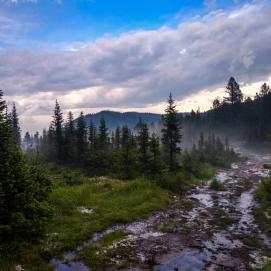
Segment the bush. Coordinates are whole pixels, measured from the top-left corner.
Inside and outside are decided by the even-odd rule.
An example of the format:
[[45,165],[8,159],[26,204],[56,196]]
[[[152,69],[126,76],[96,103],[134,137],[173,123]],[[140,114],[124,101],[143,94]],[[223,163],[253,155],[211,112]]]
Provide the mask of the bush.
[[222,183],[215,178],[211,181],[211,182],[209,186],[211,190],[212,189],[218,191],[224,190],[225,189],[223,183]]
[[162,175],[155,181],[158,186],[176,193],[184,192],[190,189],[196,185],[197,183],[198,185],[198,181],[192,174],[185,172],[181,172],[177,173],[166,173]]

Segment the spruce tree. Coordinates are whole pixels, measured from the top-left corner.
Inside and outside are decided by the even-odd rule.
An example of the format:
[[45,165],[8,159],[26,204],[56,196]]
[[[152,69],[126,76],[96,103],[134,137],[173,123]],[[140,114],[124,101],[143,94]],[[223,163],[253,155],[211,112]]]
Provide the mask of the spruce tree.
[[12,122],[13,136],[15,141],[18,146],[21,146],[21,129],[20,129],[18,116],[16,108],[15,103],[13,103],[12,112],[11,114]]
[[64,141],[63,132],[63,124],[64,120],[63,119],[63,115],[61,111],[60,106],[57,100],[56,100],[54,112],[53,121],[54,135],[55,143],[56,155],[57,161],[62,162],[64,157],[63,152]]
[[13,137],[13,123],[6,113],[6,105],[3,99],[3,94],[0,90],[0,166],[0,200],[1,204],[0,209],[0,239],[1,245],[7,243],[9,248],[14,240],[20,245],[23,241],[27,241],[38,238],[44,229],[44,226],[50,211],[47,202],[50,189],[50,183],[41,170],[27,165],[20,150]]
[[180,144],[181,142],[182,137],[181,132],[181,123],[175,103],[172,97],[171,92],[168,101],[168,105],[166,109],[165,110],[165,114],[162,119],[163,123],[162,136],[162,141],[164,148],[166,156],[166,161],[170,171],[174,171],[178,166],[178,156],[181,152]]
[[77,151],[78,159],[81,160],[84,158],[87,150],[87,131],[86,124],[83,112],[81,112],[79,117],[77,121],[77,129],[76,133],[77,141]]
[[121,141],[121,132],[120,127],[117,127],[115,133],[115,149],[118,150],[120,149]]
[[74,120],[72,112],[68,112],[68,116],[67,121],[65,125],[65,146],[64,150],[65,154],[65,159],[71,162],[75,159],[76,159],[75,154],[75,141],[76,143],[75,136],[75,131]]
[[234,77],[231,77],[228,82],[227,86],[226,87],[226,92],[228,95],[228,97],[224,97],[224,101],[225,103],[229,103],[232,105],[236,104],[237,103],[241,103],[243,99],[243,94],[238,83],[236,81]]
[[99,146],[101,150],[103,150],[107,147],[108,143],[108,128],[106,127],[106,123],[103,117],[102,119],[101,117],[100,121],[99,132],[98,136],[99,140]]
[[88,137],[89,141],[90,147],[91,150],[95,150],[97,146],[97,134],[96,127],[93,121],[91,120],[89,128],[89,139]]
[[140,166],[143,171],[146,171],[148,164],[147,166],[148,160],[148,156],[149,138],[149,130],[147,124],[141,121],[138,125],[138,136],[137,138],[138,142],[139,154],[139,158]]
[[149,172],[151,176],[157,176],[162,173],[163,167],[163,163],[160,157],[160,147],[159,138],[153,133],[150,139],[149,143],[150,155],[148,164]]

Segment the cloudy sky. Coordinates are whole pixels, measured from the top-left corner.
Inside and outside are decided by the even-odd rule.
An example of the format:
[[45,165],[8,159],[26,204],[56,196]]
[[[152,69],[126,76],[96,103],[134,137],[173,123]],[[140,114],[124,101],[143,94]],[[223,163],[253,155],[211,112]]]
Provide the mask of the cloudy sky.
[[58,99],[65,114],[71,109],[76,115],[81,111],[88,113],[107,109],[125,111],[158,112],[162,114],[165,102],[170,90],[177,101],[179,110],[186,111],[200,107],[201,111],[207,110],[215,96],[223,96],[224,87],[229,77],[234,76],[241,85],[245,94],[253,96],[264,81],[270,82],[271,74],[271,1],[213,0],[52,0],[0,0],[0,88],[3,89],[9,104],[14,101],[18,109],[23,130],[35,131],[47,126],[50,121],[55,100]]

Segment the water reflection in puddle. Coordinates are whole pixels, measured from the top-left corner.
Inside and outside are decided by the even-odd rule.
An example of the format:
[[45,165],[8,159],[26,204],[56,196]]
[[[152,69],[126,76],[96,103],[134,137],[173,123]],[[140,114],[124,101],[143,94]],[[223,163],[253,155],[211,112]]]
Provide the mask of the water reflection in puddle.
[[173,259],[162,265],[158,265],[154,267],[154,271],[170,271],[174,270],[185,271],[199,271],[203,269],[205,264],[204,261],[205,261],[207,257],[204,253],[199,250],[193,249],[185,249],[177,256]]

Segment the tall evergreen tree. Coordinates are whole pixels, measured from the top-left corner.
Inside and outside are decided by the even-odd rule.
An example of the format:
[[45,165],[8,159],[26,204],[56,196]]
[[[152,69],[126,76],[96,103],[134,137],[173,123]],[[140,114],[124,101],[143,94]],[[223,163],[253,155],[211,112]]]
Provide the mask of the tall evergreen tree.
[[138,138],[139,157],[140,166],[143,171],[146,171],[148,164],[147,166],[148,160],[148,156],[149,138],[149,130],[147,124],[143,122],[142,121],[139,125],[138,123],[138,135],[137,140]]
[[106,148],[108,144],[108,129],[106,125],[106,123],[104,119],[105,118],[101,118],[100,120],[99,133],[98,138],[99,136],[99,146],[101,150],[102,148],[102,150]]
[[53,121],[53,126],[55,134],[54,140],[55,138],[55,143],[56,155],[57,161],[61,162],[63,159],[63,148],[64,144],[63,129],[63,124],[64,120],[63,119],[63,115],[59,104],[57,100],[56,100],[54,112]]
[[121,162],[123,169],[123,177],[128,179],[133,177],[133,170],[134,158],[132,150],[132,135],[130,130],[127,125],[125,125],[122,127],[121,136],[121,144],[122,162]]
[[18,146],[21,146],[21,129],[20,129],[18,116],[15,104],[14,102],[13,104],[11,116],[12,122],[13,136],[15,141]]
[[171,92],[168,101],[168,105],[166,109],[165,110],[165,114],[162,119],[163,123],[162,136],[162,141],[164,148],[167,157],[166,158],[168,166],[170,171],[174,171],[178,166],[178,156],[181,152],[180,144],[181,142],[182,137],[181,132],[181,123],[175,103],[172,97]]
[[241,103],[243,99],[243,94],[238,83],[236,81],[234,77],[231,77],[228,82],[227,86],[226,87],[226,92],[228,95],[228,97],[224,97],[224,101],[225,103],[229,103],[232,105],[236,104],[237,103]]
[[162,173],[163,167],[163,163],[160,157],[160,147],[159,138],[153,133],[150,139],[149,144],[150,154],[148,166],[149,172],[151,175],[152,176],[157,176]]
[[77,130],[76,134],[77,138],[77,151],[78,159],[81,160],[83,159],[86,153],[87,149],[87,135],[86,124],[83,112],[81,112],[77,122]]
[[95,150],[97,146],[97,134],[96,127],[93,121],[91,120],[89,128],[89,136],[88,140],[89,138],[90,148],[91,150]]
[[115,133],[115,149],[118,150],[120,149],[121,141],[121,132],[120,127],[117,127]]
[[0,166],[0,200],[1,204],[0,209],[0,239],[1,245],[7,242],[8,248],[15,239],[19,244],[36,238],[42,233],[46,219],[49,214],[49,210],[47,202],[50,184],[41,171],[36,168],[28,167],[22,155],[18,146],[14,141],[13,134],[13,125],[11,120],[4,111],[6,110],[6,105],[3,99],[3,94],[0,90]]
[[65,155],[65,159],[72,162],[73,159],[75,159],[75,142],[76,144],[75,135],[75,131],[74,120],[72,112],[68,112],[68,116],[67,121],[65,125],[65,151],[64,149]]

